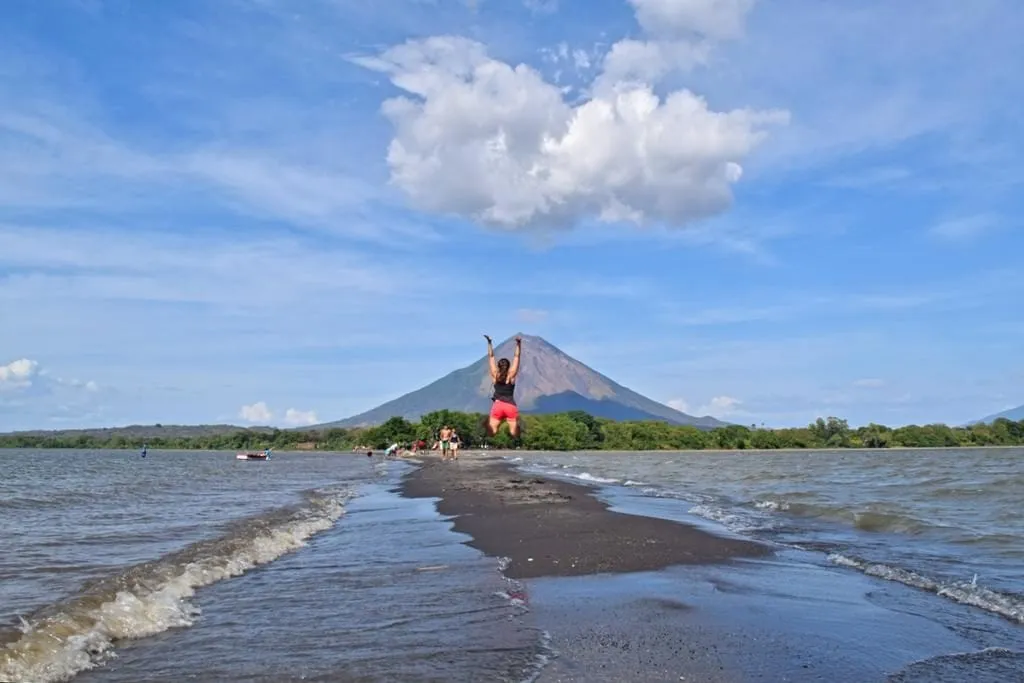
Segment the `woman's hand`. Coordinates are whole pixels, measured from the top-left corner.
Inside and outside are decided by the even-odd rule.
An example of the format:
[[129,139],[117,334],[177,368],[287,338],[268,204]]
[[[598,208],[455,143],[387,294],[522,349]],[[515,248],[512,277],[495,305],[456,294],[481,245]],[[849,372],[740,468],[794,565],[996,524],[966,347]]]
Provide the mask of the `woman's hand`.
[[484,337],[489,344],[492,343],[492,338],[485,334],[484,333]]

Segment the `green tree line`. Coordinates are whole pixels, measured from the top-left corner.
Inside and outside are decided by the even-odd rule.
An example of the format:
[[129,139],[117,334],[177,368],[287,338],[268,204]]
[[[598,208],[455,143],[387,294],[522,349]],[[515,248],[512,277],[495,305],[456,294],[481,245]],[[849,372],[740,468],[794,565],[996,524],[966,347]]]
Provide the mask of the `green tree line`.
[[278,450],[310,449],[338,451],[357,449],[382,449],[395,442],[406,446],[422,439],[431,445],[443,424],[455,427],[465,448],[522,448],[534,450],[613,450],[792,449],[1003,446],[1024,445],[1024,421],[998,420],[992,423],[953,428],[944,424],[910,425],[895,428],[874,424],[851,429],[846,420],[834,417],[820,418],[806,427],[771,429],[733,425],[707,430],[652,421],[615,421],[594,417],[581,411],[544,415],[523,415],[521,439],[514,441],[504,426],[495,437],[486,437],[484,415],[443,410],[426,414],[416,423],[395,416],[379,426],[315,431],[277,430],[266,432],[247,430],[197,436],[153,437],[115,435],[103,438],[86,435],[0,435],[0,448],[140,449],[145,443],[150,449],[238,450],[271,448]]

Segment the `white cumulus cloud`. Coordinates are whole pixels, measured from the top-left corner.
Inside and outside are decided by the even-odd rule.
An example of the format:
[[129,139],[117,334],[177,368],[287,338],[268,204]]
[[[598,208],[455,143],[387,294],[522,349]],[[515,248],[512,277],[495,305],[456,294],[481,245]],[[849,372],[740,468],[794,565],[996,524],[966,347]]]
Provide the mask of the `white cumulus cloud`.
[[292,408],[288,408],[285,414],[285,422],[290,425],[301,426],[306,426],[315,424],[319,422],[318,418],[315,411],[303,411]]
[[655,37],[678,40],[693,37],[705,37],[713,39],[726,39],[739,37],[742,33],[745,16],[753,8],[754,0],[627,0],[636,13],[637,21],[645,31]]
[[684,413],[688,413],[689,409],[689,405],[687,401],[680,398],[675,398],[677,399],[672,399],[667,402],[666,405],[673,409]]
[[30,389],[44,391],[61,387],[92,392],[100,391],[96,382],[91,380],[87,381],[73,378],[69,379],[53,375],[48,369],[42,367],[38,361],[26,358],[22,358],[10,362],[0,367],[0,389]]
[[723,418],[729,415],[739,412],[739,407],[743,402],[739,399],[725,395],[713,397],[707,404],[702,406],[698,409],[697,414],[702,415],[710,415],[717,418]]
[[106,396],[96,382],[58,376],[38,361],[27,358],[20,358],[0,366],[0,431],[32,428],[42,422],[49,424],[68,423],[96,418],[105,411],[103,400]]
[[22,388],[31,386],[33,378],[39,373],[39,365],[37,361],[24,358],[12,361],[4,366],[0,366],[0,388]]
[[[239,412],[239,417],[248,423],[265,425],[271,423],[275,415],[272,409],[263,400],[249,405],[242,406]],[[319,419],[315,411],[304,411],[289,407],[284,413],[282,420],[284,424],[291,426],[306,426],[318,423]]]
[[251,423],[267,423],[272,419],[273,415],[265,402],[261,401],[253,404],[242,406],[239,412],[239,417],[244,420]]
[[597,91],[621,89],[623,82],[656,82],[673,70],[690,68],[706,63],[714,43],[723,40],[737,38],[741,35],[745,16],[754,4],[752,0],[628,0],[633,7],[638,22],[648,36],[647,40],[623,39],[613,44],[604,60],[604,72],[595,84]]
[[358,57],[355,62],[386,74],[405,95],[386,100],[381,109],[396,129],[387,154],[392,180],[421,210],[462,216],[481,224],[506,229],[569,227],[592,217],[606,222],[661,223],[677,228],[727,209],[732,203],[732,186],[742,177],[742,163],[764,137],[768,126],[789,120],[785,112],[742,109],[714,112],[703,98],[686,89],[659,95],[653,84],[670,70],[703,62],[710,40],[736,35],[748,3],[737,0],[702,1],[632,0],[639,22],[651,35],[651,41],[624,40],[613,46],[587,100],[569,103],[562,89],[525,64],[513,65],[491,58],[481,43],[458,36],[439,36],[412,40],[384,51],[379,57]]
[[[55,382],[63,386],[70,387],[77,389],[82,389],[88,392],[97,392],[100,388],[96,382],[91,380],[85,381],[73,378],[69,379],[57,377],[51,379]],[[41,375],[46,374],[45,371],[40,371]]]

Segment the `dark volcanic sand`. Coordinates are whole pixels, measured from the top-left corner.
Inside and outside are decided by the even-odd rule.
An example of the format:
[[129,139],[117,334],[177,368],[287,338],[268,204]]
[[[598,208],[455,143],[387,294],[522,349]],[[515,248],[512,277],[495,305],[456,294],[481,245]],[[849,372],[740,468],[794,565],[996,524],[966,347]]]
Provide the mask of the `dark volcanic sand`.
[[473,537],[468,544],[492,556],[512,559],[504,574],[513,579],[654,570],[674,565],[715,563],[739,557],[757,557],[769,554],[771,549],[753,542],[722,538],[677,522],[610,511],[607,505],[595,498],[587,486],[519,474],[509,465],[491,458],[471,457],[447,464],[431,458],[404,479],[401,493],[409,497],[438,497],[438,512],[454,517],[454,529]]

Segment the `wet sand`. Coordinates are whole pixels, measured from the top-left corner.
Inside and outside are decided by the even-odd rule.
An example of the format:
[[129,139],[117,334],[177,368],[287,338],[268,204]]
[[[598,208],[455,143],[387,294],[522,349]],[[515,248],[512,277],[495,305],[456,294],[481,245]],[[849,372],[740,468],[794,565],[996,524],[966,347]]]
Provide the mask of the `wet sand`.
[[676,565],[716,563],[743,557],[763,557],[771,552],[767,546],[742,540],[722,538],[690,526],[662,519],[614,512],[592,495],[593,488],[519,473],[513,467],[491,456],[464,456],[454,463],[443,463],[434,458],[424,459],[423,466],[405,477],[401,493],[408,497],[438,497],[438,512],[453,517],[454,529],[472,537],[468,545],[494,557],[508,557],[511,561],[504,573],[514,579],[644,571]]

